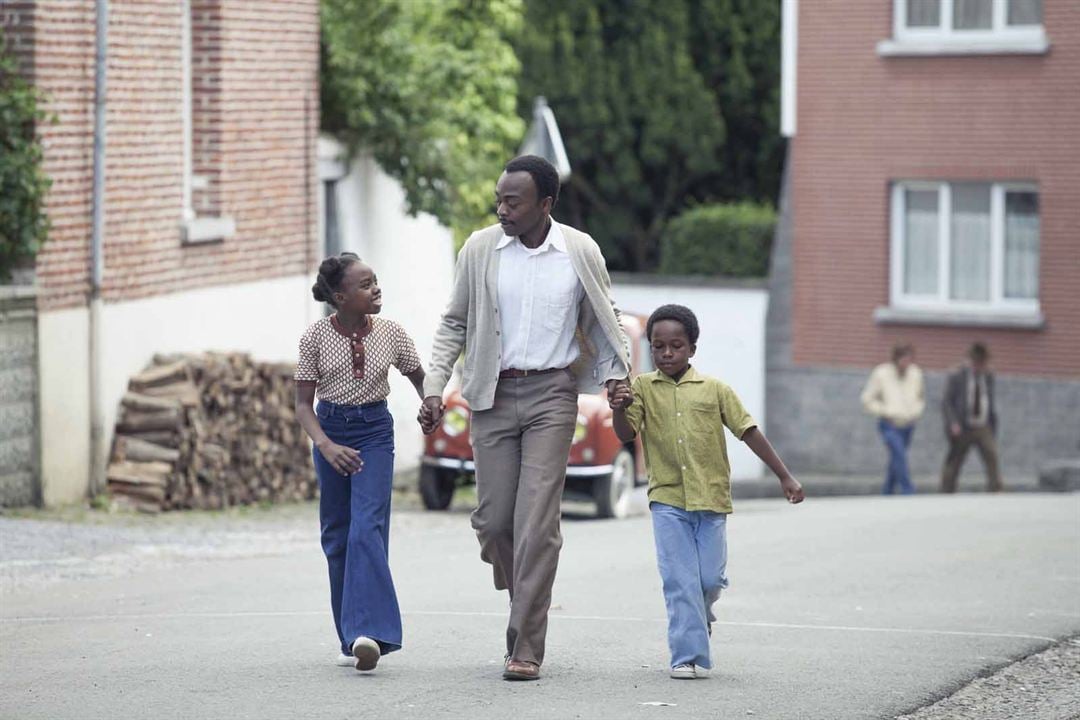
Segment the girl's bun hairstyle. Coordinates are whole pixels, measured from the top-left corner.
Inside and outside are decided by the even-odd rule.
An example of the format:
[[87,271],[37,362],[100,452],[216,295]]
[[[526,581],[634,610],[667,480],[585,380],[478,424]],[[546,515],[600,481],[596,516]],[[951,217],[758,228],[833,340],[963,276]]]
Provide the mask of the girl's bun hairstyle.
[[333,298],[334,293],[338,292],[346,270],[352,263],[360,261],[359,255],[349,252],[344,252],[338,255],[329,257],[323,260],[319,267],[317,279],[312,288],[312,293],[315,300],[319,302],[325,302],[336,307]]

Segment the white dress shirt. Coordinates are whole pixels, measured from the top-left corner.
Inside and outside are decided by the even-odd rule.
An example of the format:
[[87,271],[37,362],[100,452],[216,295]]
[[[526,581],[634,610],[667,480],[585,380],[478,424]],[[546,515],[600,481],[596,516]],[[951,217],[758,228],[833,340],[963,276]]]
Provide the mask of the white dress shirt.
[[575,335],[580,303],[584,295],[584,288],[572,265],[560,226],[553,221],[544,242],[536,249],[526,248],[517,237],[503,236],[496,245],[499,258],[497,298],[501,323],[502,358],[501,369],[535,370],[566,367],[578,358],[580,351]]

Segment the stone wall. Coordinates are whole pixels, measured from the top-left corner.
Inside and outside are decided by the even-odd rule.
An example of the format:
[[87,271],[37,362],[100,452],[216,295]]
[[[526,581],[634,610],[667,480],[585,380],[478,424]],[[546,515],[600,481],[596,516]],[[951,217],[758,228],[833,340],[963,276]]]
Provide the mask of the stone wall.
[[38,466],[38,433],[37,410],[38,397],[36,323],[36,295],[31,287],[0,287],[0,506],[7,507],[37,504],[41,501]]

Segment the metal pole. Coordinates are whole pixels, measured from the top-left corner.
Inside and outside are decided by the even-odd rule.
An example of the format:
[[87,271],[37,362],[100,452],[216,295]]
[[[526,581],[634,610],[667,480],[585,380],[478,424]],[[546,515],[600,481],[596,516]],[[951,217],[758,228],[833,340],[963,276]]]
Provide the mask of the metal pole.
[[108,0],[96,0],[96,57],[94,111],[93,178],[92,193],[92,229],[90,255],[89,384],[90,424],[89,492],[92,497],[104,489],[104,417],[101,389],[101,288],[104,266],[103,252],[106,126]]

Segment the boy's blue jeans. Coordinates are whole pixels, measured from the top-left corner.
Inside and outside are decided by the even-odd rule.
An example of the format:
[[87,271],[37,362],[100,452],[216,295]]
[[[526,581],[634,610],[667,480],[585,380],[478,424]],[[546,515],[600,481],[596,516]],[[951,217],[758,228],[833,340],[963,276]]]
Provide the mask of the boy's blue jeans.
[[343,653],[351,655],[351,644],[360,635],[377,641],[383,654],[400,649],[402,640],[401,617],[388,561],[389,531],[394,453],[393,420],[385,401],[366,405],[342,405],[320,401],[315,409],[322,429],[333,442],[358,450],[363,461],[362,470],[349,476],[342,475],[313,447],[313,455],[320,491],[321,544],[328,562],[333,617]]
[[727,559],[726,514],[703,511],[689,511],[653,501],[650,505],[659,568],[668,616],[668,639],[672,667],[683,664],[691,664],[705,668],[712,668],[709,643],[709,623],[715,621],[712,606],[729,583],[725,574]]
[[915,491],[910,478],[907,456],[907,450],[910,445],[914,426],[899,427],[884,419],[879,419],[878,426],[884,442],[888,450],[889,458],[883,490],[884,495],[894,494],[897,488],[904,494],[911,494]]

